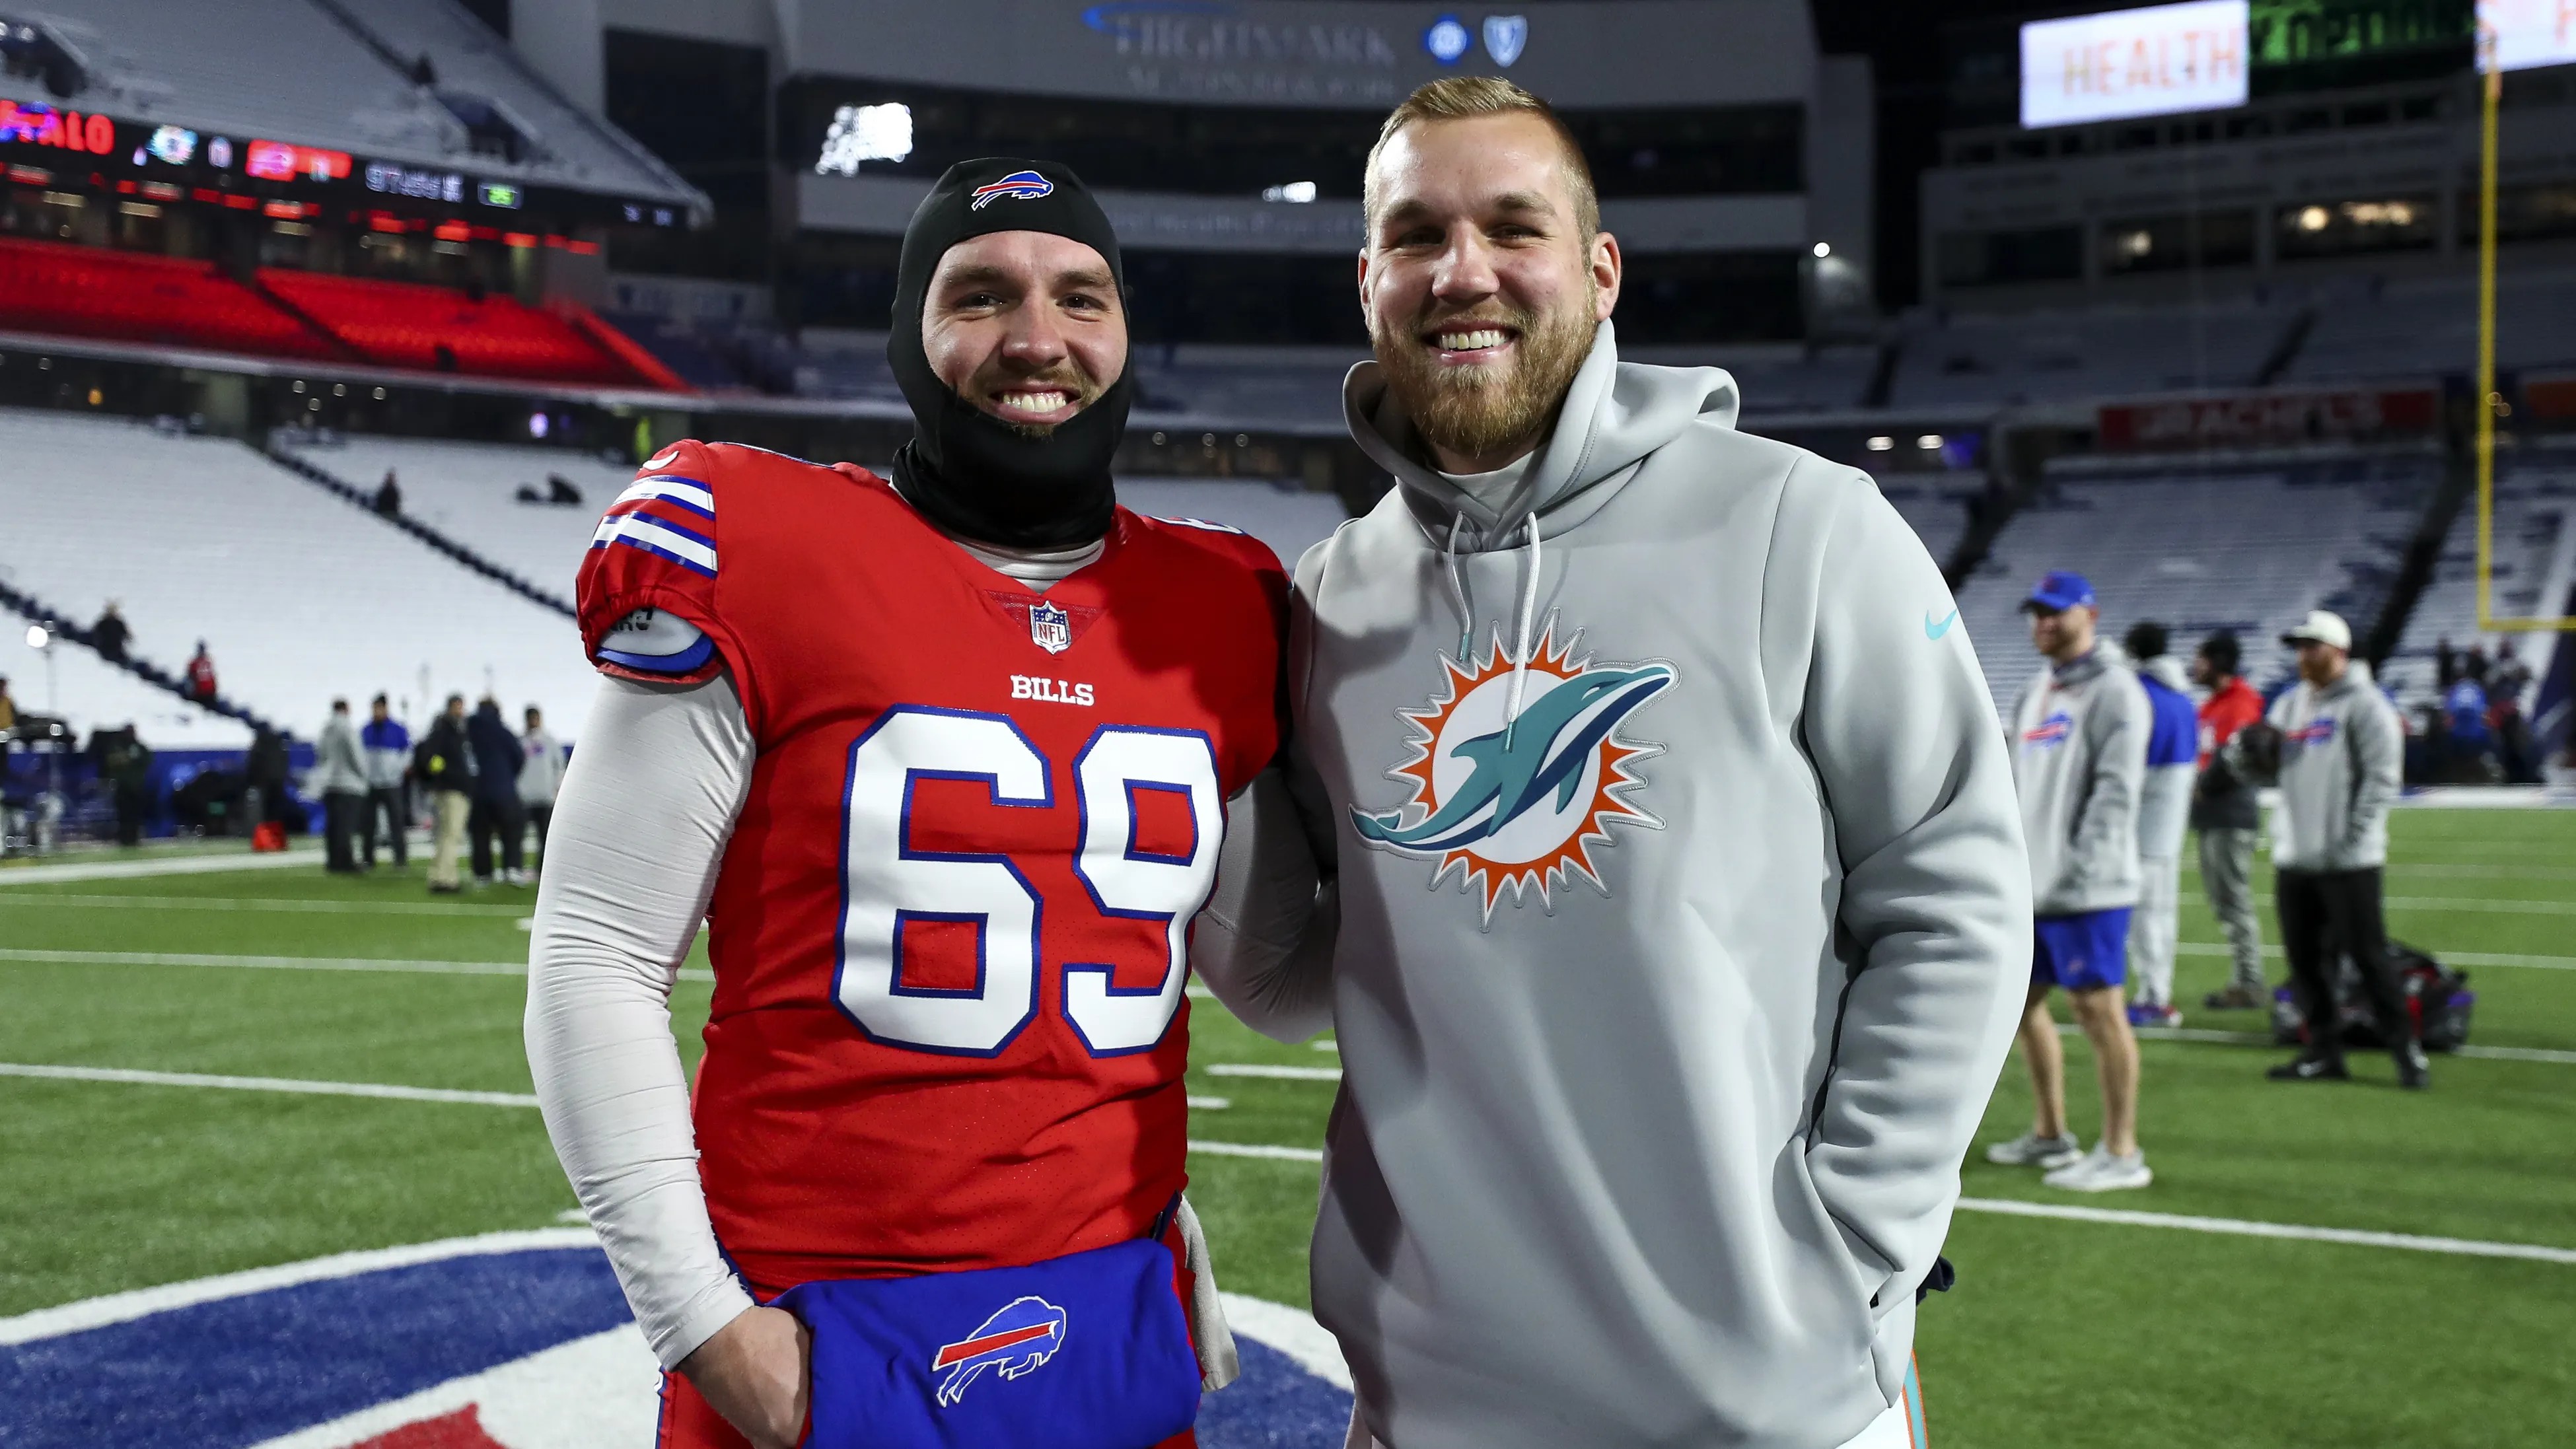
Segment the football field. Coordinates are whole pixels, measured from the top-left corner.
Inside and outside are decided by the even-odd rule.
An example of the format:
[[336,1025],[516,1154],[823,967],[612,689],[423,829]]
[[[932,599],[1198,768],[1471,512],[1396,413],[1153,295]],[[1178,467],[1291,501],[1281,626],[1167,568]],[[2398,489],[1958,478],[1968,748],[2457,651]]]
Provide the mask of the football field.
[[[2010,1449],[2104,1446],[2479,1446],[2560,1444],[2576,1393],[2576,877],[2576,811],[2405,809],[2394,815],[2388,889],[2392,934],[2466,969],[2478,998],[2471,1054],[2435,1058],[2432,1092],[2397,1092],[2385,1057],[2355,1052],[2353,1084],[2279,1085],[2261,1075],[2282,1054],[2245,1038],[2265,1021],[2195,1009],[2226,973],[2215,926],[2187,874],[2179,992],[2187,1030],[2145,1042],[2141,1136],[2157,1178],[2151,1189],[2093,1197],[2061,1193],[1972,1153],[1949,1247],[1959,1286],[1924,1305],[1918,1349],[1935,1443]],[[307,857],[286,868],[69,880],[0,869],[0,1443],[89,1442],[55,1433],[83,1409],[45,1398],[97,1379],[37,1351],[75,1339],[37,1336],[24,1315],[109,1295],[353,1252],[512,1231],[565,1233],[574,1202],[532,1107],[519,1032],[531,891],[496,888],[451,901],[424,895],[420,870],[339,880]],[[1329,1046],[1268,1043],[1203,998],[1192,1004],[1193,1198],[1208,1226],[1225,1289],[1294,1308],[1306,1305],[1305,1247],[1336,1060]],[[2028,1126],[2027,1078],[2017,1060],[2006,1066],[1979,1145]],[[685,1055],[693,1060],[709,989],[702,953],[673,1000]],[[2090,1140],[2098,1114],[2088,1054],[2068,1041],[2075,1128]],[[1317,1432],[1295,1415],[1238,1443],[1304,1444]],[[116,1444],[249,1443],[170,1430]]]

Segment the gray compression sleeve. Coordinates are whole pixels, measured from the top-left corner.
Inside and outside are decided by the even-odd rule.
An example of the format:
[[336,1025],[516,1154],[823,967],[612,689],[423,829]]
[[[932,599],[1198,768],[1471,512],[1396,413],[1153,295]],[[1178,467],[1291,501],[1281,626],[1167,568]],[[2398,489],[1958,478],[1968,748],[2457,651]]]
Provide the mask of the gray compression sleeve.
[[1194,930],[1190,963],[1219,999],[1252,1029],[1283,1042],[1301,1041],[1331,1027],[1331,958],[1338,921],[1338,880],[1321,876],[1317,852],[1283,770],[1274,765],[1229,801],[1216,884]]
[[729,676],[687,688],[605,679],[565,777],[550,828],[532,935],[525,1043],[545,1124],[589,1221],[598,1233],[646,1338],[663,1366],[674,1366],[754,1302],[720,1255],[698,1173],[687,1082],[669,1021],[667,997],[700,926],[734,822],[748,788],[756,750]]

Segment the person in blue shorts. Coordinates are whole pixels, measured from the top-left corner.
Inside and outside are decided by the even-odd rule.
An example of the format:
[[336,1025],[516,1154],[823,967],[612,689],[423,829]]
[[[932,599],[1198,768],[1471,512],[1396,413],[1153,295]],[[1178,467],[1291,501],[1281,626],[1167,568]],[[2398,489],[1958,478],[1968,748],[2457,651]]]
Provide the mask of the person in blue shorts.
[[[2137,820],[2151,723],[2149,702],[2136,675],[2113,646],[2096,646],[2098,611],[2091,585],[2079,574],[2055,570],[2042,579],[2023,604],[2033,641],[2050,666],[2023,689],[2007,722],[2033,884],[2034,940],[2032,979],[2018,1039],[2035,1087],[2032,1131],[1987,1149],[1990,1162],[2046,1167],[2048,1186],[2087,1192],[2144,1187],[2153,1180],[2136,1137],[2139,1056],[2123,1003],[2130,924],[2142,890]],[[2103,1100],[2103,1132],[2089,1154],[2066,1125],[2063,1057],[2048,997],[2063,988],[2094,1053]]]

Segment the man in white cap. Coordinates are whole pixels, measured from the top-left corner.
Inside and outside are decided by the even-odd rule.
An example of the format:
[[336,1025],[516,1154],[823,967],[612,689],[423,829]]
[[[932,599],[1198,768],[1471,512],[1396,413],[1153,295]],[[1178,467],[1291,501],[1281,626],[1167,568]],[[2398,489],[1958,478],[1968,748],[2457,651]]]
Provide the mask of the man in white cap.
[[[2353,960],[2404,1088],[2421,1089],[2430,1083],[2427,1063],[2388,959],[2382,900],[2388,813],[2400,790],[2403,734],[2394,708],[2374,685],[2369,663],[2350,658],[2350,628],[2339,615],[2318,609],[2281,638],[2298,653],[2299,683],[2277,698],[2266,717],[2267,731],[2238,746],[2260,773],[2276,773],[2281,799],[2273,817],[2277,912],[2293,985],[2311,1030],[2302,1055],[2268,1072],[2277,1081],[2347,1080],[2334,975],[2336,948]],[[2266,732],[2277,740],[2277,771],[2262,771],[2266,750]]]

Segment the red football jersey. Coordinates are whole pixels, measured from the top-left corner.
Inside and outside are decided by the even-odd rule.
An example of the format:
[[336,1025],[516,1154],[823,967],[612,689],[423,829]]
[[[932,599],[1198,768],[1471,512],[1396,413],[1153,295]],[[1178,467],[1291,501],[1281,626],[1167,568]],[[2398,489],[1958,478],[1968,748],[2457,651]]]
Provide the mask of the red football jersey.
[[715,989],[693,1108],[704,1186],[719,1241],[759,1292],[805,1281],[1016,1265],[1141,1236],[1185,1182],[1186,934],[1213,881],[1225,800],[1271,762],[1281,743],[1279,671],[1287,582],[1268,548],[1239,533],[1118,513],[1100,559],[1040,595],[985,567],[917,515],[885,481],[849,463],[825,467],[742,446],[684,442],[657,456],[605,517],[578,579],[582,635],[603,669],[621,673],[613,630],[636,609],[665,610],[699,627],[715,647],[689,674],[730,668],[758,748],[756,764],[709,910]]

